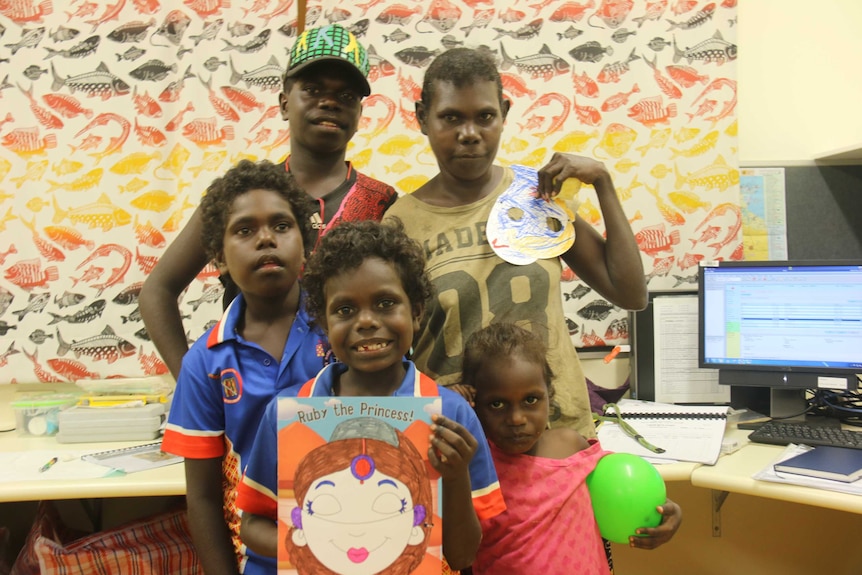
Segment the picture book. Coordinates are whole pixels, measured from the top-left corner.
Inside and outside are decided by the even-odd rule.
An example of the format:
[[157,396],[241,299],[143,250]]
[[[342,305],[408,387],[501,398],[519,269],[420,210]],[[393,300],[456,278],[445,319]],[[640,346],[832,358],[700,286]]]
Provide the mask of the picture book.
[[845,482],[852,482],[862,478],[862,450],[848,448],[827,446],[817,446],[811,450],[795,456],[774,465],[775,471]]
[[305,398],[280,398],[278,405],[278,573],[304,575],[321,572],[342,574],[365,573],[426,575],[442,573],[442,527],[440,505],[440,478],[428,461],[431,415],[443,411],[440,397],[309,397]]

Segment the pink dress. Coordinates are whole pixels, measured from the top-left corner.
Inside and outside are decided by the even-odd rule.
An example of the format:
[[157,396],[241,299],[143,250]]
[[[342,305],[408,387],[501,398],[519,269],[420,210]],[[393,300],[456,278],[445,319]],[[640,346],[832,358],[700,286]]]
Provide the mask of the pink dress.
[[590,440],[590,447],[562,460],[558,460],[522,455],[508,455],[491,444],[491,450],[507,509],[504,513],[482,522],[483,538],[473,566],[473,575],[608,575],[610,571],[602,540],[594,516],[585,480],[600,458],[607,454],[595,440]]

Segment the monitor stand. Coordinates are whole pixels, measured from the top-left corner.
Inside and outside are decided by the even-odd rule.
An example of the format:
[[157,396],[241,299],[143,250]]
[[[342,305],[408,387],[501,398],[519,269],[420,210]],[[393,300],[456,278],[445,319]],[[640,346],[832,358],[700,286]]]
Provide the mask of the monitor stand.
[[795,389],[768,387],[750,387],[733,385],[731,389],[731,407],[738,409],[745,408],[775,418],[779,418],[789,421],[806,421],[805,412],[807,405],[805,394],[806,389]]

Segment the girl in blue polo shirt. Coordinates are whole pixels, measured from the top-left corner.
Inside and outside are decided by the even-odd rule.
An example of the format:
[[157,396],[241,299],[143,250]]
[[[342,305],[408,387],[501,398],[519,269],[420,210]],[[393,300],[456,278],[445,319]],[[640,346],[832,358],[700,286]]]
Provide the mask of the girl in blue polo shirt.
[[[326,367],[300,390],[299,396],[441,396],[443,416],[435,416],[428,459],[442,478],[443,554],[451,569],[466,568],[472,563],[481,538],[480,520],[493,517],[505,509],[488,446],[480,424],[471,406],[457,393],[435,384],[406,358],[432,288],[425,271],[423,248],[405,235],[398,220],[384,224],[373,222],[344,222],[323,237],[305,267],[303,278],[308,313],[326,333],[338,362]],[[238,490],[237,505],[243,512],[241,538],[249,548],[264,556],[276,557],[278,548],[277,399],[268,405]]]

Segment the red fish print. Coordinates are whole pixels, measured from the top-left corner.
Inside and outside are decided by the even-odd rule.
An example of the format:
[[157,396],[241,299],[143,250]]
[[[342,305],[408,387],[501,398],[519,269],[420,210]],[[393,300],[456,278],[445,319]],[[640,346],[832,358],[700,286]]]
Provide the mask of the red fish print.
[[142,95],[137,94],[137,85],[133,90],[133,102],[138,113],[145,116],[155,118],[161,117],[163,112],[160,104],[145,91]]
[[601,114],[595,107],[578,105],[573,97],[574,106],[573,104],[573,109],[576,115],[582,124],[593,126],[598,126],[601,122]]
[[201,81],[208,91],[208,98],[210,102],[217,114],[226,120],[234,122],[239,122],[239,114],[232,108],[228,102],[218,96],[216,92],[212,88],[212,75],[206,83],[201,79]]
[[646,3],[645,12],[643,15],[631,19],[636,22],[639,29],[645,21],[653,21],[659,19],[667,8],[668,0],[651,0]]
[[112,253],[118,253],[123,260],[119,267],[113,268],[110,276],[105,282],[98,284],[94,284],[90,286],[98,290],[97,296],[101,294],[103,290],[121,282],[129,268],[132,260],[132,253],[126,248],[117,244],[110,243],[99,246],[95,251],[76,267],[78,270],[97,259],[110,257]]
[[86,239],[76,230],[72,228],[61,226],[48,226],[42,229],[50,239],[62,247],[67,250],[74,250],[83,247],[91,250],[94,246],[94,242]]
[[166,246],[166,239],[159,229],[154,227],[150,222],[143,224],[138,223],[136,214],[135,218],[134,227],[137,240],[140,244],[155,248],[160,248]]
[[557,8],[548,19],[553,22],[579,22],[588,10],[592,9],[595,5],[593,0],[589,0],[586,4],[581,4],[577,2],[566,2]]
[[102,24],[113,20],[118,19],[119,15],[124,7],[127,0],[119,0],[116,4],[106,6],[102,16],[95,20],[86,21],[86,23],[92,24],[93,26],[92,30],[94,31]]
[[571,110],[571,105],[567,97],[561,94],[552,92],[543,95],[531,104],[524,113],[525,118],[535,109],[545,107],[555,103],[561,107],[560,114],[552,117],[551,121],[545,131],[534,134],[536,137],[542,138],[552,133],[559,131],[565,123]]
[[136,246],[135,255],[135,262],[138,266],[141,271],[146,275],[150,273],[155,266],[158,261],[158,257],[142,255]]
[[411,8],[403,4],[393,4],[384,9],[375,19],[378,22],[384,24],[393,24],[404,25],[408,24],[414,15],[420,13],[422,9],[419,5]]
[[[696,233],[703,227],[715,220],[719,220],[719,224],[723,223],[728,228],[724,238],[707,246],[715,250],[714,256],[718,254],[721,250],[730,243],[739,239],[739,233],[742,227],[742,221],[741,210],[739,206],[729,203],[724,203],[715,207],[698,226],[695,230]],[[727,218],[730,218],[730,222],[726,222]]]
[[[182,122],[183,116],[187,113],[195,110],[194,106],[192,101],[189,101],[185,108],[179,111],[168,123],[165,128],[166,131],[174,131],[179,128],[179,126]],[[253,127],[250,131],[254,131]]]
[[17,128],[8,133],[4,134],[0,143],[6,148],[22,157],[46,154],[47,149],[55,148],[58,140],[54,134],[50,134],[40,139],[38,127],[31,128]]
[[135,117],[134,132],[143,146],[158,147],[163,145],[167,142],[167,138],[161,131],[154,127],[150,126],[143,126],[138,123]]
[[705,84],[710,78],[706,75],[700,75],[697,70],[689,66],[677,65],[670,65],[665,68],[672,79],[685,88],[689,88],[699,82]]
[[48,371],[38,362],[38,350],[34,350],[33,354],[30,354],[23,350],[24,355],[34,364],[34,373],[40,383],[60,383],[64,381]]
[[209,118],[198,118],[183,126],[183,135],[196,144],[201,147],[216,145],[224,145],[224,140],[231,140],[235,137],[233,127],[229,126],[218,128],[216,122],[216,118],[211,117]]
[[536,92],[528,87],[524,79],[519,76],[503,72],[500,75],[504,92],[513,97],[529,96],[531,99],[536,97]]
[[633,0],[603,0],[601,4],[595,13],[591,15],[588,21],[596,17],[600,18],[609,28],[614,29],[618,27],[625,21],[632,9],[633,5]]
[[227,98],[231,102],[244,113],[246,113],[256,109],[260,110],[264,108],[265,104],[257,99],[251,92],[242,89],[229,86],[220,86],[221,91]]
[[[229,8],[231,4],[230,0],[183,0],[183,3],[200,16],[201,20],[209,16],[220,14],[223,8]],[[290,5],[291,1],[286,4]]]
[[28,90],[26,90],[18,84],[19,89],[23,92],[30,102],[30,110],[32,111],[38,122],[47,128],[56,130],[63,128],[64,124],[62,120],[40,105],[34,97],[33,94],[33,86]]
[[34,6],[33,0],[7,0],[0,3],[0,14],[19,24],[25,24],[33,22],[40,23],[44,17],[53,13],[53,6],[51,0],[45,0]]
[[636,82],[633,86],[631,91],[627,92],[621,92],[608,97],[603,103],[601,107],[602,111],[606,112],[611,111],[623,105],[627,104],[629,99],[634,93],[638,93],[640,90],[638,85]]
[[168,368],[165,363],[161,360],[155,352],[146,355],[142,353],[144,352],[142,347],[139,354],[139,362],[145,374],[149,376],[159,375],[163,375],[169,372]]
[[91,118],[93,114],[93,109],[84,108],[78,100],[72,96],[58,93],[50,93],[42,96],[43,101],[52,109],[65,118],[73,118],[79,115],[83,115],[87,118]]
[[671,104],[665,107],[663,105],[661,96],[642,99],[628,110],[628,117],[648,127],[663,123],[668,123],[669,119],[676,116],[676,104]]
[[450,31],[461,17],[461,9],[447,0],[432,0],[427,12],[423,18],[416,24],[417,31],[421,32],[425,31],[418,28],[421,24],[427,24],[439,32],[445,33]]
[[584,72],[578,76],[574,69],[572,74],[574,87],[577,94],[585,97],[592,98],[597,97],[599,90],[597,83]]
[[61,376],[70,381],[75,381],[89,379],[99,379],[100,375],[95,372],[89,371],[84,364],[76,360],[59,358],[53,358],[46,361],[48,365]]
[[582,337],[581,339],[584,347],[592,347],[605,346],[606,342],[592,330],[588,335],[585,331],[585,326],[582,330]]
[[39,287],[46,287],[49,282],[59,280],[59,273],[56,266],[50,266],[42,270],[41,265],[41,261],[38,257],[33,259],[20,261],[5,270],[4,277],[12,283],[25,290],[30,290]]
[[680,234],[677,229],[666,235],[664,223],[654,225],[644,228],[635,234],[635,239],[641,251],[649,255],[654,257],[659,253],[663,251],[671,251],[674,245],[680,244]]

